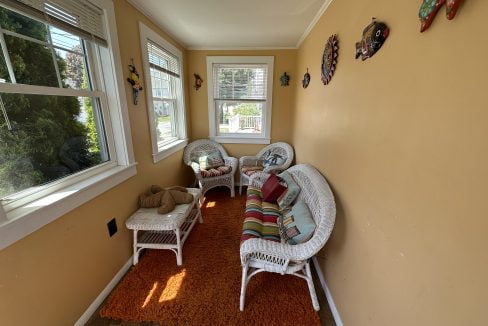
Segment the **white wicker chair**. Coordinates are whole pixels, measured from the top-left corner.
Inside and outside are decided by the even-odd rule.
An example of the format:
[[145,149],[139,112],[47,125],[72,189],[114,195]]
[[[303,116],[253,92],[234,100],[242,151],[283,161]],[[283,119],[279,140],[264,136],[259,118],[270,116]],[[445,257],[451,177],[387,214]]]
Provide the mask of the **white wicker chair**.
[[[310,267],[310,260],[326,243],[331,233],[335,221],[336,209],[333,195],[325,178],[313,167],[307,164],[301,164],[292,167],[288,170],[300,187],[301,191],[298,200],[302,199],[307,203],[316,224],[316,229],[311,239],[304,243],[296,245],[290,245],[257,238],[248,239],[240,245],[240,254],[242,269],[242,282],[240,300],[240,311],[244,309],[246,286],[253,276],[261,272],[271,272],[295,275],[307,281],[314,309],[318,312],[320,308],[314,287]],[[251,176],[251,185],[260,188],[269,175],[263,173]]]
[[[229,157],[225,150],[221,145],[214,141],[205,139],[200,139],[189,144],[185,147],[184,154],[184,163],[192,168],[195,174],[199,187],[202,191],[202,197],[209,189],[220,186],[224,186],[229,188],[231,192],[231,197],[235,197],[234,180],[234,175],[238,165],[237,159],[233,157]],[[226,165],[232,168],[231,172],[223,175],[212,177],[203,178],[199,172],[198,164],[192,164],[191,158],[193,153],[197,151],[212,151],[214,150],[219,150],[223,157]]]
[[262,159],[264,155],[268,150],[272,150],[276,153],[281,155],[287,159],[282,165],[273,165],[265,168],[262,172],[269,173],[278,173],[287,169],[291,164],[293,160],[294,156],[294,152],[292,147],[288,144],[284,142],[278,142],[269,145],[265,147],[254,156],[244,156],[239,159],[239,166],[240,180],[239,193],[242,194],[242,187],[249,185],[249,181],[250,177],[242,172],[242,168],[245,166],[253,165],[257,159]]

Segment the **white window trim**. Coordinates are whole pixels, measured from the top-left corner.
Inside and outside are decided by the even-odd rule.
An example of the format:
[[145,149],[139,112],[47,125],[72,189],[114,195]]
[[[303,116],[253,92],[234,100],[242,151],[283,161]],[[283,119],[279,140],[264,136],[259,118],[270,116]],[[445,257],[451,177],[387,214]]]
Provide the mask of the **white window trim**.
[[[207,73],[208,95],[208,106],[209,128],[209,138],[220,143],[235,143],[258,144],[270,144],[271,140],[272,99],[273,92],[274,56],[207,56]],[[216,120],[216,113],[214,100],[213,67],[214,64],[268,64],[267,85],[267,97],[264,117],[264,135],[238,134],[218,135]]]
[[[53,187],[54,191],[41,198],[37,198],[25,205],[6,212],[0,204],[0,250],[10,245],[69,212],[131,177],[137,174],[136,164],[133,150],[125,87],[122,70],[113,1],[109,0],[90,0],[104,11],[108,45],[108,56],[102,56],[101,66],[104,71],[106,99],[109,112],[109,117],[115,150],[115,163],[109,167],[102,167],[99,173],[87,176],[82,173],[70,179],[66,187]],[[15,86],[2,83],[0,91],[8,92],[14,90]],[[59,95],[68,95],[62,89]]]
[[[142,55],[144,74],[146,82],[146,95],[148,115],[152,148],[153,161],[156,163],[184,148],[188,143],[186,123],[186,114],[184,80],[184,74],[183,55],[181,51],[154,31],[141,22],[139,24]],[[154,114],[153,99],[150,70],[147,45],[148,40],[158,45],[178,58],[180,67],[181,93],[181,97],[178,102],[178,113],[177,126],[179,138],[174,141],[162,146],[158,145],[156,126],[154,122]]]

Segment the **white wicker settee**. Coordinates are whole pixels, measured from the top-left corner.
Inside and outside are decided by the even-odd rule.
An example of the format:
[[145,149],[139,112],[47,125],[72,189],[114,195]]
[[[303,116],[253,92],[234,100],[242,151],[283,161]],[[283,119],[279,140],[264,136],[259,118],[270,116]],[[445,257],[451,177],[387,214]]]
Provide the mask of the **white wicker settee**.
[[[237,159],[229,156],[223,147],[218,143],[214,141],[206,139],[201,139],[192,142],[185,147],[183,160],[185,164],[189,166],[193,169],[198,185],[202,192],[202,197],[209,189],[220,186],[224,186],[229,188],[231,192],[231,197],[234,197],[235,192],[234,185],[234,174],[238,165]],[[231,167],[230,173],[211,177],[207,177],[205,178],[201,175],[198,164],[192,164],[192,156],[196,153],[209,152],[219,150],[225,162],[225,165]]]
[[263,159],[265,155],[269,152],[273,154],[278,155],[285,160],[284,163],[277,165],[271,165],[263,169],[263,172],[268,173],[278,173],[285,170],[289,168],[294,158],[294,152],[292,146],[287,143],[283,142],[279,142],[268,145],[261,150],[254,156],[244,156],[239,159],[239,166],[240,180],[239,193],[242,194],[242,187],[250,184],[249,183],[250,176],[249,176],[242,172],[243,167],[252,165],[256,164],[256,161]]
[[[311,212],[316,225],[313,236],[306,243],[292,245],[256,238],[248,239],[242,242],[240,248],[240,254],[242,269],[242,280],[240,300],[240,311],[244,309],[246,287],[251,278],[259,272],[271,272],[294,275],[306,280],[308,285],[314,309],[318,311],[320,309],[313,283],[310,267],[310,260],[325,244],[329,238],[335,222],[336,209],[333,194],[325,178],[312,166],[307,164],[301,164],[292,167],[287,170],[301,189],[298,200],[304,200]],[[250,177],[251,186],[261,188],[269,174],[259,173]]]

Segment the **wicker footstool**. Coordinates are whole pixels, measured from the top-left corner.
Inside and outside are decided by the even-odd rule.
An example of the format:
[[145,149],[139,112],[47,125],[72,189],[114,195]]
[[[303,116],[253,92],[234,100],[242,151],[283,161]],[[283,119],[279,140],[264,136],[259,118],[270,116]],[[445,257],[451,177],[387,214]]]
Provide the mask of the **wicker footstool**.
[[173,211],[167,214],[158,214],[157,208],[141,208],[134,213],[126,222],[126,228],[133,230],[133,266],[138,263],[140,251],[145,248],[156,249],[169,249],[176,253],[177,261],[177,265],[182,265],[182,251],[183,245],[198,218],[201,224],[203,222],[199,205],[201,194],[200,189],[194,188],[187,188],[189,193],[193,195],[194,199],[192,203],[188,204],[177,205]]

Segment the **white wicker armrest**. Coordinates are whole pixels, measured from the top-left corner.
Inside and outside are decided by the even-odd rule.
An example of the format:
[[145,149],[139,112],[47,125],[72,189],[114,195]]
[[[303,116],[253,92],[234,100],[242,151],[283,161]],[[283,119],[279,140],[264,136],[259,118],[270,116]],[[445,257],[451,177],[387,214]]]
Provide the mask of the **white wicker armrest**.
[[315,253],[309,252],[307,244],[290,245],[262,239],[258,238],[253,238],[245,241],[241,244],[240,249],[241,265],[245,264],[249,255],[254,254],[262,254],[284,259],[288,259],[294,261],[302,261],[311,258]]
[[224,157],[225,165],[227,166],[231,166],[232,168],[232,173],[233,173],[237,170],[238,166],[238,162],[237,158],[231,157]]
[[260,189],[266,181],[269,178],[270,174],[262,172],[256,172],[250,176],[249,183],[252,186]]
[[194,162],[190,162],[189,166],[192,168],[195,174],[199,174],[200,172],[200,165],[198,163]]

